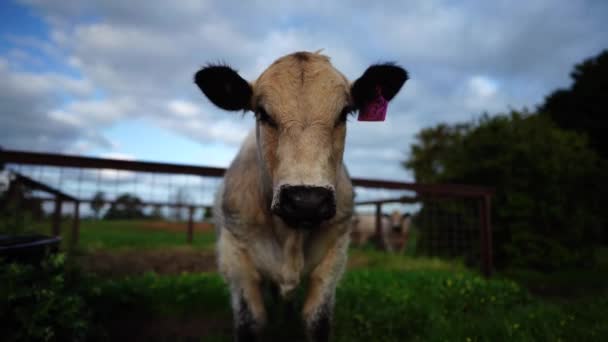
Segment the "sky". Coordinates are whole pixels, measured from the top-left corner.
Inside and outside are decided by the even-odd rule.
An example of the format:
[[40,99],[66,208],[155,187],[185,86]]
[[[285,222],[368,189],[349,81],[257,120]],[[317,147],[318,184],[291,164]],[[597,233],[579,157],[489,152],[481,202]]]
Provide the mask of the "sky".
[[407,69],[411,77],[390,105],[386,122],[358,122],[353,117],[348,124],[345,162],[352,176],[410,181],[414,176],[400,165],[406,159],[417,131],[443,122],[452,123],[472,120],[485,112],[495,114],[523,108],[533,109],[553,90],[571,85],[569,74],[573,65],[608,48],[608,1],[598,0],[459,1],[455,0],[373,1],[247,1],[205,0],[201,1],[111,0],[85,1],[71,0],[5,0],[0,2],[0,145],[4,148],[225,167],[230,163],[243,139],[254,124],[253,115],[225,112],[212,106],[193,83],[193,74],[206,63],[222,61],[236,68],[244,78],[252,81],[277,58],[292,52],[322,50],[352,82],[371,64],[392,60]]

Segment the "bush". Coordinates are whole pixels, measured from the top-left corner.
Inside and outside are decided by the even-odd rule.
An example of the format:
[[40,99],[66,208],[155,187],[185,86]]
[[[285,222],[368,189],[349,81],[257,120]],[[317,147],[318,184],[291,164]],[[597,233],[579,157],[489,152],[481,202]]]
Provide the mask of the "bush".
[[[560,129],[547,118],[537,114],[512,112],[508,115],[484,116],[476,122],[451,126],[442,125],[424,130],[417,137],[418,141],[412,147],[412,153],[405,165],[414,171],[417,181],[427,182],[472,184],[493,187],[496,191],[492,201],[492,222],[494,230],[496,266],[507,266],[511,260],[528,253],[516,249],[528,245],[521,240],[529,236],[539,243],[538,236],[549,237],[551,248],[559,254],[562,248],[575,255],[594,248],[601,237],[603,208],[601,204],[602,189],[607,182],[606,177],[601,171],[598,157],[589,147],[585,136]],[[577,266],[577,258],[561,258],[565,266]],[[530,235],[520,235],[518,242],[513,240],[522,232]],[[549,248],[547,243],[542,242],[544,249]]]
[[586,256],[581,253],[576,253],[569,250],[556,240],[539,235],[525,232],[519,232],[513,236],[512,241],[505,246],[505,250],[510,257],[512,267],[518,267],[529,268],[540,271],[555,271],[565,266],[579,264],[585,260]]
[[0,333],[4,341],[81,341],[88,340],[94,330],[92,324],[92,311],[86,304],[86,298],[88,291],[87,280],[83,278],[80,272],[65,265],[65,254],[58,254],[47,258],[39,265],[19,264],[15,263],[7,264],[0,261],[0,318],[1,324]]

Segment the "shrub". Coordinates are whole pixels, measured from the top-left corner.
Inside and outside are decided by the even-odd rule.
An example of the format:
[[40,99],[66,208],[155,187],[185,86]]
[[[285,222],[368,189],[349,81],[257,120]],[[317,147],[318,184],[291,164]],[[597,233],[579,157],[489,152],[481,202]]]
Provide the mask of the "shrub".
[[[494,229],[495,259],[496,266],[507,266],[511,260],[528,253],[516,248],[528,246],[522,239],[532,237],[532,244],[540,244],[558,254],[564,249],[574,255],[582,254],[586,250],[593,249],[601,238],[603,209],[601,205],[602,193],[606,179],[600,168],[598,156],[589,148],[586,137],[578,133],[562,130],[545,117],[538,114],[513,112],[508,115],[484,116],[475,122],[451,126],[441,125],[423,130],[417,137],[417,141],[412,147],[412,153],[405,166],[413,170],[417,181],[422,182],[474,184],[493,187],[496,191],[492,201],[492,224]],[[578,258],[562,258],[571,267],[577,266]],[[550,237],[550,243],[539,241],[538,236]],[[433,230],[421,230],[422,239]],[[449,210],[445,205],[440,205],[441,212]],[[529,235],[519,235],[519,241],[514,240],[521,232]],[[440,235],[441,239],[449,239],[448,235]]]
[[589,257],[581,253],[574,252],[564,247],[560,242],[550,238],[535,234],[524,232],[514,234],[511,242],[505,246],[505,251],[511,256],[511,266],[516,267],[529,268],[540,271],[555,271],[565,266],[579,264]]
[[64,254],[56,254],[42,261],[40,265],[19,264],[15,263],[7,264],[0,261],[0,319],[1,323],[0,333],[4,341],[79,341],[88,340],[94,330],[92,324],[92,310],[86,305],[87,281],[78,270],[66,266]]

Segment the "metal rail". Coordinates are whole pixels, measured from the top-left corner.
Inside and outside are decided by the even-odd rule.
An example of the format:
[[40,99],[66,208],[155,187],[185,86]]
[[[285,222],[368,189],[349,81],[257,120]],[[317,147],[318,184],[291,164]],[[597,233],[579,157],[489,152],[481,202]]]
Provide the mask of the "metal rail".
[[[457,184],[426,184],[359,178],[352,178],[353,185],[360,187],[369,188],[397,190],[409,190],[416,193],[416,197],[409,197],[405,196],[397,198],[358,202],[357,205],[376,205],[376,231],[380,233],[380,217],[382,204],[395,203],[411,203],[418,202],[424,199],[447,198],[466,198],[479,200],[480,224],[480,236],[482,263],[482,273],[488,277],[492,271],[492,245],[491,212],[491,199],[495,190],[486,187]],[[106,169],[158,173],[190,175],[212,177],[222,177],[227,169],[223,168],[164,163],[77,156],[51,153],[43,153],[0,149],[0,168],[5,164],[19,164],[82,168],[87,169]],[[75,217],[79,215],[79,203],[92,201],[88,199],[78,199],[58,191],[38,182],[28,179],[23,180],[30,185],[43,190],[56,196],[54,233],[58,234],[58,223],[60,219],[61,206],[63,201],[75,201]],[[157,205],[175,207],[185,207],[189,208],[188,241],[192,240],[192,219],[194,208],[202,206],[188,205],[181,205],[174,203],[163,203],[145,202],[141,205]],[[78,220],[76,218],[73,229],[74,238],[78,237]],[[108,203],[112,201],[103,201]]]
[[[0,150],[0,165],[6,163],[68,167],[100,169],[108,169],[157,173],[167,173],[213,177],[222,177],[226,169],[223,168],[177,164],[137,161],[77,156],[60,154],[31,152],[10,150]],[[439,196],[478,197],[493,194],[493,190],[485,187],[456,184],[424,184],[361,178],[352,178],[353,185],[368,188],[378,188],[394,190],[407,190],[414,191],[420,194]]]

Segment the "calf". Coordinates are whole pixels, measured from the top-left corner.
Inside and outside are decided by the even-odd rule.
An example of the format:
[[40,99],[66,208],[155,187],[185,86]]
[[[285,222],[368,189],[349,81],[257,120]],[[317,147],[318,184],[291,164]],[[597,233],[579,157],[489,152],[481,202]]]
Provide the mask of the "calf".
[[[352,219],[351,238],[353,245],[360,247],[366,245],[374,237],[376,237],[376,214],[367,214],[355,213]],[[389,219],[386,215],[381,215],[381,232],[382,246],[389,248],[390,245],[389,240],[389,236],[391,227],[391,223]]]
[[406,248],[409,235],[411,220],[411,214],[407,213],[401,214],[395,210],[389,215],[390,229],[389,238],[392,252],[402,253]]
[[283,297],[288,297],[306,276],[308,287],[302,311],[309,340],[323,341],[329,339],[335,288],[346,264],[350,222],[353,210],[353,189],[343,161],[347,115],[359,110],[359,120],[382,121],[386,112],[386,105],[397,93],[407,78],[406,70],[392,64],[373,65],[352,84],[331,65],[328,57],[316,53],[299,52],[277,59],[255,82],[249,83],[227,65],[209,65],[196,73],[194,81],[211,102],[223,109],[233,111],[253,111],[257,120],[254,131],[247,137],[238,154],[227,170],[215,202],[215,214],[218,236],[217,249],[219,270],[230,287],[237,340],[255,340],[267,320],[261,291],[262,281],[277,284]]
[[[401,253],[405,250],[409,233],[410,219],[411,215],[409,213],[401,214],[397,211],[393,211],[390,215],[385,214],[381,216],[381,234],[379,238],[381,239],[381,246],[387,251]],[[356,246],[363,246],[372,240],[372,238],[378,238],[376,235],[376,214],[354,213],[352,220],[351,237],[352,243]]]

